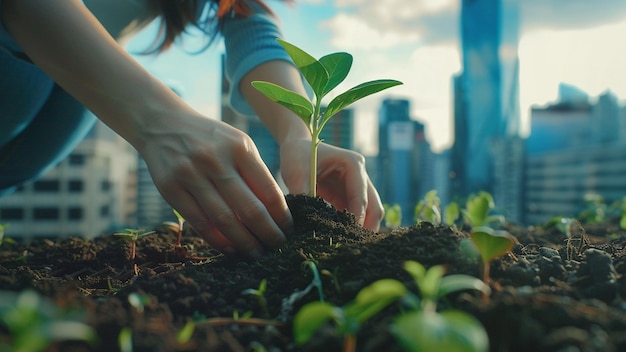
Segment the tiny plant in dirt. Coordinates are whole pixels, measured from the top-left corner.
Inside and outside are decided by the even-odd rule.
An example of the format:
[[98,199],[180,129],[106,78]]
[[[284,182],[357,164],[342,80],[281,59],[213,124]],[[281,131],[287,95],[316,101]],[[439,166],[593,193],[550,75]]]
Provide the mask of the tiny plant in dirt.
[[91,327],[81,321],[80,316],[63,310],[34,291],[26,290],[19,293],[4,291],[0,291],[0,327],[9,331],[10,340],[0,340],[0,352],[33,352],[53,350],[53,343],[65,341],[83,341],[90,344],[96,342],[96,333]]
[[183,233],[184,225],[186,221],[182,215],[176,210],[172,209],[173,212],[177,219],[177,223],[169,222],[165,222],[164,225],[176,233],[177,238],[175,246],[175,250],[176,254],[179,258],[188,258],[189,254],[186,248],[182,246],[182,237]]
[[461,211],[467,223],[472,227],[489,226],[494,223],[503,224],[505,220],[502,215],[496,215],[490,214],[495,207],[493,197],[490,193],[482,191],[476,194],[473,194],[469,196],[466,202],[466,208]]
[[384,219],[384,223],[386,227],[391,228],[395,228],[400,226],[402,221],[402,210],[399,204],[389,205],[385,204],[384,207],[385,212]]
[[133,268],[135,275],[138,275],[138,269],[136,263],[134,263],[136,256],[136,251],[137,241],[140,239],[156,233],[155,231],[150,231],[131,229],[125,229],[125,232],[120,233],[116,233],[113,235],[119,237],[130,243],[130,251],[129,258],[133,263]]
[[437,195],[437,190],[432,190],[427,192],[424,198],[418,202],[414,209],[414,219],[415,223],[419,223],[421,221],[427,221],[437,225],[441,224],[442,218],[440,208],[440,199]]
[[322,99],[326,96],[346,78],[351,68],[353,60],[352,55],[344,52],[333,53],[322,57],[318,60],[294,45],[282,40],[278,39],[279,43],[283,46],[300,72],[313,90],[314,98],[314,103],[308,98],[285,88],[269,82],[261,81],[255,81],[251,84],[269,99],[286,107],[296,114],[306,125],[312,137],[311,143],[310,178],[310,196],[316,196],[317,174],[317,150],[321,141],[319,137],[322,130],[331,117],[353,103],[365,97],[403,83],[398,81],[385,79],[372,81],[360,84],[333,98],[323,111],[322,106]]
[[267,301],[265,297],[265,293],[267,288],[267,279],[262,279],[257,289],[250,288],[242,291],[242,294],[256,296],[259,307],[261,310],[264,317],[268,317],[269,313],[267,303]]
[[363,323],[393,302],[406,294],[407,290],[405,286],[397,280],[389,279],[381,279],[361,289],[353,301],[342,307],[336,306],[328,302],[316,301],[306,304],[299,310],[294,319],[293,328],[295,342],[299,345],[303,345],[313,337],[316,331],[330,321],[334,323],[336,333],[343,337],[343,352],[351,352],[356,351],[357,341],[357,333]]
[[420,297],[409,293],[403,301],[408,304],[410,310],[396,317],[390,329],[403,347],[408,351],[465,351],[480,352],[487,351],[489,347],[487,334],[484,328],[476,318],[462,311],[454,310],[437,311],[437,303],[440,298],[453,292],[467,290],[478,290],[486,294],[490,294],[490,288],[480,280],[474,277],[460,274],[444,276],[444,266],[436,265],[427,270],[423,265],[415,261],[406,261],[403,268],[412,276],[420,292]]

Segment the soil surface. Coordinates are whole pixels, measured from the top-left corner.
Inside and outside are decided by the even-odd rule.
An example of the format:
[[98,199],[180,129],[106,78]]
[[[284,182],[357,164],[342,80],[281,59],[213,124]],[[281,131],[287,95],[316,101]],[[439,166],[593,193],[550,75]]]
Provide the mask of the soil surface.
[[[313,280],[312,270],[302,263],[312,260],[321,274],[324,300],[340,306],[350,302],[362,287],[381,278],[396,278],[418,293],[412,279],[402,268],[403,261],[414,260],[428,266],[444,264],[448,274],[459,273],[481,277],[481,264],[462,255],[458,245],[469,236],[465,230],[423,222],[412,227],[383,230],[377,233],[362,229],[350,214],[336,210],[319,198],[287,196],[297,229],[288,244],[256,261],[225,257],[216,252],[190,230],[185,231],[182,242],[187,252],[175,249],[176,234],[165,227],[137,242],[136,259],[138,274],[134,273],[128,242],[109,234],[90,240],[79,238],[38,239],[27,243],[3,243],[0,247],[0,290],[19,292],[30,288],[48,298],[64,311],[80,311],[85,322],[97,331],[98,342],[91,346],[84,343],[68,341],[53,343],[47,351],[120,351],[118,337],[123,329],[132,332],[133,351],[341,351],[343,339],[330,328],[321,329],[305,346],[295,346],[291,328],[294,315],[303,304],[321,299],[316,289],[297,297]],[[469,291],[451,296],[439,305],[440,309],[460,309],[475,316],[484,326],[489,336],[491,351],[626,351],[626,233],[620,230],[616,222],[609,221],[602,224],[581,224],[568,237],[557,229],[507,227],[519,242],[510,253],[491,263],[492,293],[488,301],[483,301],[479,293]],[[392,305],[364,323],[357,337],[357,351],[401,351],[400,347],[388,330],[389,324],[402,307]],[[264,308],[256,296],[242,293],[248,289],[257,289],[264,278],[267,283],[265,297],[267,304]],[[196,322],[191,338],[180,338],[179,334],[190,320]],[[0,344],[12,341],[10,331],[0,323]],[[143,304],[133,304],[129,297],[145,297]]]

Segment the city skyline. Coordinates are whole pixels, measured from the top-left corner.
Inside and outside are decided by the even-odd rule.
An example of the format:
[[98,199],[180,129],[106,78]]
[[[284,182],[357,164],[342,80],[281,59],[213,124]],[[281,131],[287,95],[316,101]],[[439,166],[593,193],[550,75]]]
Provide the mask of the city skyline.
[[[342,89],[368,79],[385,77],[401,80],[406,84],[376,98],[368,98],[355,105],[356,126],[360,130],[358,143],[375,135],[376,113],[383,98],[408,99],[412,101],[411,115],[426,125],[427,137],[436,151],[450,146],[452,142],[452,78],[461,71],[458,28],[460,0],[417,1],[397,0],[381,3],[364,0],[299,0],[292,6],[286,6],[277,0],[269,2],[281,19],[285,37],[317,56],[341,50],[349,51],[355,57],[353,69]],[[530,106],[546,104],[557,99],[558,85],[563,82],[577,86],[594,98],[609,89],[621,100],[626,98],[626,68],[622,63],[626,60],[626,50],[617,46],[620,33],[626,32],[626,2],[615,0],[602,0],[591,2],[580,0],[528,0],[520,2],[520,100],[523,135],[529,132]],[[219,75],[221,48],[219,44],[196,56],[190,56],[178,49],[158,57],[138,57],[139,61],[170,85],[178,86],[191,105],[211,117],[219,117]],[[151,32],[147,30],[130,43],[129,48],[137,50],[153,37]],[[363,152],[372,152],[367,147]],[[373,40],[362,40],[364,36]]]

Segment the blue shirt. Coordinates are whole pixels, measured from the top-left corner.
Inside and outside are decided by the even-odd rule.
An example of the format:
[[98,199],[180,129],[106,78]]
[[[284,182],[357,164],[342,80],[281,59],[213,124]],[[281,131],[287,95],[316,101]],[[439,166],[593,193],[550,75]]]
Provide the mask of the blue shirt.
[[[247,115],[254,115],[255,113],[245,100],[239,89],[239,84],[241,80],[250,70],[263,63],[274,60],[283,60],[291,62],[291,59],[276,39],[282,37],[282,33],[274,16],[264,11],[261,7],[253,4],[254,13],[246,18],[226,16],[222,32],[226,51],[226,76],[230,83],[230,105],[238,112]],[[120,23],[121,14],[125,14],[124,21],[129,17],[138,17],[145,13],[147,5],[144,0],[106,0],[98,3],[98,9],[93,9],[94,14],[108,31],[115,34],[129,23]],[[22,53],[21,48],[11,37],[2,23],[0,21],[0,50],[5,50],[15,53]],[[0,0],[0,10],[2,7],[2,0]]]

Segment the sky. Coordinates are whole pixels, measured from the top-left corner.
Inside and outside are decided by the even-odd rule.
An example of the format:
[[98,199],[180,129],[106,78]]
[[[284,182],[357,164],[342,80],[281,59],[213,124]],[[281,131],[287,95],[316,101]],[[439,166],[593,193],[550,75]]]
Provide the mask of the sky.
[[[352,69],[346,80],[334,91],[338,94],[364,81],[384,78],[401,80],[404,84],[364,99],[354,105],[357,131],[357,147],[365,154],[375,153],[377,146],[369,140],[376,137],[377,113],[383,98],[409,99],[411,103],[411,117],[425,124],[427,137],[434,151],[440,151],[452,145],[452,77],[461,71],[459,32],[460,0],[296,0],[295,4],[288,6],[277,0],[267,0],[280,19],[285,38],[317,58],[333,52],[346,51],[355,57]],[[609,90],[622,101],[626,96],[626,0],[520,0],[520,39],[518,51],[520,62],[520,100],[523,136],[529,133],[529,107],[556,101],[559,83],[569,83],[588,93],[592,99]],[[184,99],[209,117],[219,117],[220,56],[224,48],[219,44],[198,55],[189,55],[180,48],[156,57],[137,56],[138,60],[158,77],[179,90]],[[148,28],[127,46],[131,51],[147,41],[153,35]]]

